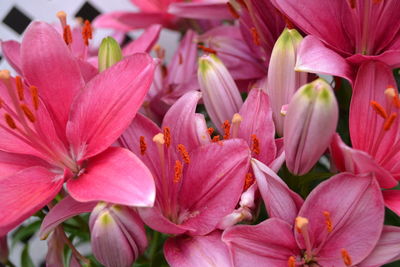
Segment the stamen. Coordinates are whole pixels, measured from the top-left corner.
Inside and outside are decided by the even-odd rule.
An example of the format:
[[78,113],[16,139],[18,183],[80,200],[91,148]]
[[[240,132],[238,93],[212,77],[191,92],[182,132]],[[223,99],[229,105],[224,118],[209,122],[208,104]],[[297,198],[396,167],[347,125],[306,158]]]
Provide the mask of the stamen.
[[24,89],[21,77],[20,76],[16,76],[15,79],[17,90],[18,96],[20,101],[24,100]]
[[253,152],[257,155],[261,154],[260,153],[260,145],[259,140],[255,134],[253,134],[251,135],[252,143],[251,148],[252,152]]
[[240,127],[240,123],[241,123],[243,119],[241,115],[239,113],[235,113],[233,116],[232,121],[232,138],[237,138],[238,136],[239,129]]
[[296,265],[296,260],[294,256],[290,256],[288,260],[288,267],[295,267]]
[[244,189],[243,190],[245,191],[253,184],[255,180],[252,174],[253,173],[247,173],[245,179]]
[[370,104],[377,114],[383,118],[386,119],[388,116],[385,110],[379,103],[375,101],[371,101]]
[[302,234],[303,230],[302,232],[303,228],[304,228],[308,226],[308,219],[303,217],[298,216],[297,218],[296,216],[295,223],[295,227],[298,233]]
[[93,38],[92,33],[92,28],[90,23],[89,20],[85,20],[84,25],[82,31],[82,35],[85,45],[88,46],[89,44],[89,39],[91,39]]
[[240,16],[234,7],[228,2],[227,3],[228,9],[231,14],[235,19],[239,19],[240,17]]
[[144,136],[140,136],[140,151],[141,155],[144,155],[146,151],[147,147],[147,145],[145,141],[145,137]]
[[163,59],[165,58],[165,49],[164,49],[158,44],[156,44],[153,49],[156,53],[158,58],[162,60]]
[[9,114],[5,113],[4,116],[6,122],[11,129],[16,129],[17,127],[13,119]]
[[293,23],[292,22],[287,16],[283,15],[284,16],[285,24],[286,22],[286,27],[290,30],[294,29],[295,28]]
[[165,139],[163,134],[161,133],[157,134],[153,137],[153,142],[154,142],[158,145],[164,145],[165,143]]
[[260,43],[260,39],[257,29],[254,27],[250,28],[250,29],[253,40],[253,43],[258,46],[260,46],[261,42]]
[[21,104],[20,106],[25,115],[29,120],[30,121],[33,123],[36,121],[35,117],[31,110],[24,104]]
[[331,220],[330,213],[328,211],[324,211],[323,214],[325,218],[325,222],[327,229],[328,233],[331,233],[333,229],[333,225]]
[[343,261],[346,266],[350,266],[352,265],[352,261],[350,256],[346,249],[342,248],[341,250],[341,254]]
[[312,248],[310,238],[308,231],[308,226],[309,222],[307,218],[302,217],[298,216],[295,220],[295,228],[299,234],[300,233],[303,236],[305,244],[306,250],[306,256],[311,258],[312,256]]
[[214,128],[211,127],[207,129],[208,134],[211,136],[214,132]]
[[182,163],[178,160],[176,160],[175,163],[174,170],[175,172],[173,181],[174,183],[178,183],[181,179],[182,178],[183,168]]
[[350,7],[353,9],[356,7],[356,0],[348,0],[349,2]]
[[202,50],[207,53],[217,54],[217,51],[211,48],[205,47],[204,45],[198,44],[198,48]]
[[66,20],[67,14],[63,11],[58,11],[56,15],[60,21],[62,28],[66,28],[65,27],[67,24]]
[[212,138],[212,142],[219,142],[220,140],[220,135],[217,135]]
[[67,25],[64,27],[63,36],[64,40],[67,45],[71,44],[72,42],[72,33],[69,25]]
[[390,103],[392,101],[396,108],[400,108],[400,100],[398,96],[398,94],[392,86],[388,86],[384,93],[387,97]]
[[178,61],[179,65],[183,64],[183,58],[182,53],[179,53],[178,55],[179,63]]
[[190,162],[190,157],[184,145],[182,144],[178,144],[177,148],[180,153],[183,160],[186,164],[189,164]]
[[32,100],[35,110],[37,110],[39,106],[38,89],[36,86],[32,86],[31,84],[30,88],[30,92],[32,97]]
[[386,120],[384,124],[383,129],[386,131],[390,130],[391,126],[392,126],[394,121],[397,117],[397,113],[391,113],[391,114]]
[[228,120],[225,120],[222,126],[223,130],[224,130],[224,134],[223,138],[225,139],[229,139],[230,135],[230,130],[231,126]]
[[170,128],[168,127],[164,127],[163,131],[165,143],[165,144],[168,149],[171,143],[171,139]]
[[5,80],[9,80],[10,78],[10,72],[7,70],[1,70],[0,73],[0,79]]

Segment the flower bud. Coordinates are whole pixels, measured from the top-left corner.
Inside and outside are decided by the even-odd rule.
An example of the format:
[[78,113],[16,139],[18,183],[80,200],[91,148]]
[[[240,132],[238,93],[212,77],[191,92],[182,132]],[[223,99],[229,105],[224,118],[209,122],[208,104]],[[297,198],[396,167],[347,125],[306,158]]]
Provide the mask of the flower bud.
[[116,40],[111,37],[107,37],[103,39],[99,48],[98,57],[98,68],[99,72],[101,72],[110,67],[121,60],[122,58],[122,52],[120,47]]
[[92,251],[97,260],[104,265],[108,267],[118,267],[131,266],[132,264],[145,249],[147,245],[147,239],[143,223],[137,214],[129,207],[104,203],[99,203],[95,208],[91,214],[89,222],[92,237],[91,238]]
[[225,120],[230,120],[234,114],[239,112],[239,110],[243,103],[240,93],[232,77],[225,66],[218,57],[213,54],[201,56],[199,60],[198,79],[201,90],[203,93],[203,101],[212,121],[221,133],[221,126]]
[[272,53],[268,71],[268,76],[265,89],[269,96],[273,113],[273,117],[278,135],[282,136],[284,124],[284,116],[281,115],[282,106],[288,104],[293,95],[298,88],[307,82],[307,73],[298,72],[294,70],[296,63],[297,50],[303,38],[295,29],[286,29],[282,33],[275,44]]
[[302,175],[308,172],[320,158],[329,145],[336,128],[338,120],[338,105],[331,86],[322,79],[318,79],[310,83],[302,86],[294,95],[289,104],[284,124],[284,146],[287,166],[290,171],[297,175]]

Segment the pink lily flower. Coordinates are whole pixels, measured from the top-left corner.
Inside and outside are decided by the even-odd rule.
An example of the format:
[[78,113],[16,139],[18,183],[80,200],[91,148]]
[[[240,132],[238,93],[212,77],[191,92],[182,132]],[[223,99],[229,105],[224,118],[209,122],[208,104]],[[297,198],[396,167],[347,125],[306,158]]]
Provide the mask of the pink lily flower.
[[[2,99],[2,113],[3,119],[0,125],[0,134],[2,138],[0,144],[0,158],[2,174],[0,180],[0,200],[2,212],[0,216],[0,235],[3,235],[51,201],[63,187],[64,181],[71,196],[78,201],[105,201],[124,205],[143,206],[152,206],[155,196],[154,182],[150,172],[142,162],[132,153],[124,148],[109,147],[123,132],[135,115],[151,83],[156,62],[145,54],[136,54],[118,63],[95,77],[85,87],[78,65],[70,53],[65,43],[51,26],[45,23],[35,22],[28,27],[21,45],[21,67],[24,77],[12,78],[6,70],[1,72],[0,94]],[[113,177],[119,177],[117,181]]]
[[[228,244],[233,261],[236,266],[310,266],[372,266],[362,262],[366,260],[379,266],[393,259],[394,254],[381,253],[385,243],[389,246],[385,248],[396,250],[394,241],[389,244],[386,230],[382,233],[384,214],[383,201],[378,184],[372,175],[361,175],[357,176],[345,173],[335,176],[317,186],[306,199],[299,212],[291,215],[297,219],[290,223],[279,218],[271,218],[257,225],[252,226],[248,225],[235,226],[225,231],[222,238]],[[399,230],[390,238],[399,239]],[[398,247],[395,255],[398,256]],[[339,193],[342,197],[338,198]]]

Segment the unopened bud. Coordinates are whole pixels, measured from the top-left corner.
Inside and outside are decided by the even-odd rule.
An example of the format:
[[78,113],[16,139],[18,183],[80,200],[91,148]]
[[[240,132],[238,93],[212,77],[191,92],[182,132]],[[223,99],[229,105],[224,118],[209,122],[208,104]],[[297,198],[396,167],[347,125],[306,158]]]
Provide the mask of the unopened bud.
[[98,66],[99,72],[101,72],[110,67],[121,60],[122,58],[122,52],[120,47],[116,40],[111,37],[107,37],[102,40],[99,50],[98,55]]

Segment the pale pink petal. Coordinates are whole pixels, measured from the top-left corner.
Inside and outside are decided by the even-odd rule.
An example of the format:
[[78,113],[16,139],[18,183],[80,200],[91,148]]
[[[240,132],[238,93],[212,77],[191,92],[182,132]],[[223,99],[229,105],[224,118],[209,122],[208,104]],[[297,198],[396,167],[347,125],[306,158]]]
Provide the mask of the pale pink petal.
[[53,231],[58,225],[71,218],[82,213],[91,212],[97,203],[95,202],[79,202],[74,199],[69,195],[63,199],[48,212],[42,223],[40,228],[39,235],[41,239],[45,239],[51,231]]
[[233,17],[231,13],[230,13],[226,3],[229,1],[202,1],[204,2],[182,3],[174,3],[169,6],[168,13],[173,14],[180,17],[196,19],[217,19],[215,20],[232,19]]
[[123,148],[111,147],[102,153],[88,160],[87,165],[79,176],[75,178],[71,178],[67,183],[67,187],[72,197],[76,200],[81,202],[98,201],[102,201],[131,206],[140,206],[145,207],[153,205],[155,197],[155,187],[153,178],[150,172],[140,159],[131,152]]
[[169,238],[164,245],[164,254],[168,263],[172,267],[186,266],[197,267],[204,267],[208,266],[211,267],[215,266],[224,267],[231,267],[232,265],[228,249],[225,243],[222,242],[221,237],[221,231],[215,231],[205,236],[187,236],[183,235]]
[[[309,219],[309,230],[312,247],[318,248],[318,263],[324,266],[344,266],[343,260],[341,254],[341,249],[346,249],[350,256],[353,264],[357,264],[370,254],[379,238],[382,230],[384,215],[384,205],[382,195],[379,187],[373,175],[369,174],[356,176],[348,173],[343,173],[334,176],[317,186],[310,194],[299,212],[299,216]],[[300,248],[305,249],[303,237],[296,231],[296,239],[298,240]],[[324,213],[328,212],[330,220],[332,224],[332,230],[330,233],[326,224],[326,216]]]
[[280,218],[290,224],[293,224],[296,217],[303,203],[303,199],[296,193],[290,189],[275,172],[259,161],[252,159],[252,167],[260,192],[265,204],[266,209],[270,217]]
[[384,190],[382,192],[384,199],[386,207],[387,207],[393,211],[400,216],[400,190]]
[[21,46],[19,42],[11,40],[12,41],[4,41],[0,42],[1,43],[1,47],[2,53],[5,58],[10,65],[18,74],[22,74],[21,68],[20,47]]
[[97,154],[106,149],[118,138],[129,125],[143,101],[145,95],[150,87],[153,77],[154,70],[156,63],[146,54],[138,53],[127,58],[101,73],[89,82],[85,88],[75,99],[72,105],[70,118],[67,127],[67,136],[70,141],[73,150],[78,160],[83,160]]
[[10,176],[0,178],[0,201],[2,211],[0,215],[0,236],[2,236],[39,210],[51,201],[57,194],[61,188],[63,183],[63,175],[54,173],[43,167],[37,166],[24,169]]
[[288,266],[288,261],[290,257],[299,255],[300,253],[293,235],[293,230],[290,224],[277,218],[271,218],[257,225],[238,225],[226,230],[221,238],[228,246],[234,262],[235,266]]
[[295,69],[299,71],[322,74],[332,75],[342,77],[346,79],[351,82],[353,82],[355,76],[353,67],[340,55],[326,46],[314,36],[308,36],[304,38],[300,46],[299,50]]
[[131,0],[129,1],[133,3],[132,4],[137,6],[137,7],[143,11],[147,11],[147,12],[151,11],[155,12],[156,11],[161,11],[165,10],[170,2],[175,1],[175,0],[151,0]]
[[158,24],[150,26],[146,29],[144,33],[135,40],[130,43],[124,47],[122,51],[124,57],[125,56],[132,55],[132,54],[140,52],[145,52],[149,53],[152,48],[157,41],[161,30],[162,26]]
[[240,198],[243,189],[245,176],[248,171],[250,154],[249,153],[248,146],[243,140],[237,139],[233,139],[218,143],[214,143],[202,146],[195,150],[190,155],[190,162],[186,171],[184,171],[182,184],[178,198],[179,205],[181,210],[180,219],[183,225],[196,229],[190,233],[198,235],[206,234],[214,230],[217,225],[222,218],[233,211]]
[[27,168],[35,166],[42,166],[45,168],[49,168],[52,166],[40,158],[34,156],[26,155],[16,154],[0,151],[0,168],[1,170],[0,179],[15,174],[20,171]]
[[65,129],[72,101],[75,96],[83,87],[83,80],[77,63],[71,54],[62,37],[51,25],[41,22],[33,22],[26,31],[21,46],[21,68],[25,78],[30,85],[38,86],[39,95],[46,104],[46,106],[52,116],[60,137],[65,135]]

